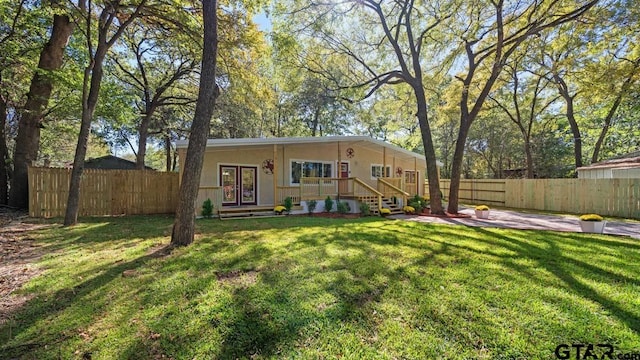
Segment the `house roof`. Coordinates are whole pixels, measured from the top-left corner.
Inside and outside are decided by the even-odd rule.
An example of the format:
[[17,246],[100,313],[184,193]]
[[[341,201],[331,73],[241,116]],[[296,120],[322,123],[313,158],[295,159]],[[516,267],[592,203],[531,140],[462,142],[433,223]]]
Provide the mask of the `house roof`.
[[[111,155],[107,155],[101,157],[85,160],[84,167],[88,169],[109,169],[128,170],[136,168],[136,163],[122,158]],[[150,170],[155,170],[152,168],[145,165],[145,169]]]
[[602,169],[615,168],[619,169],[634,168],[640,168],[640,152],[635,152],[623,156],[623,157],[616,158],[592,164],[588,166],[577,168],[577,171],[597,169]]
[[[326,136],[324,137],[285,137],[263,138],[247,138],[225,139],[208,139],[207,144],[207,148],[214,147],[227,147],[240,146],[244,145],[249,146],[279,145],[294,144],[328,143],[337,142],[351,142],[349,143],[360,142],[373,146],[380,146],[388,148],[397,153],[405,155],[407,157],[412,157],[423,161],[425,158],[423,154],[416,153],[386,142],[365,136]],[[177,148],[187,148],[188,144],[188,140],[179,140],[175,142]],[[441,166],[444,165],[438,161],[436,165]]]

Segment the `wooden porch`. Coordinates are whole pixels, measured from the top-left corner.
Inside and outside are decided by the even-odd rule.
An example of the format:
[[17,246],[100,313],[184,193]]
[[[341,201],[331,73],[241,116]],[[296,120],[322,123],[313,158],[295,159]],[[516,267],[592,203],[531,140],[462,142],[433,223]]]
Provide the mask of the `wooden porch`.
[[[355,200],[361,203],[367,203],[370,207],[372,213],[378,214],[382,208],[389,208],[396,212],[400,211],[400,204],[407,204],[407,198],[415,195],[415,190],[413,193],[402,190],[406,185],[403,178],[380,178],[376,180],[376,188],[356,177],[342,178],[309,177],[301,178],[299,186],[277,186],[273,204],[229,206],[223,206],[223,188],[218,186],[201,187],[197,203],[201,203],[210,198],[219,217],[258,216],[264,216],[272,214],[274,206],[283,204],[285,199],[289,197],[293,200],[294,210],[302,210],[301,201],[316,200],[325,200],[329,195],[332,199],[349,200]],[[409,188],[415,189],[416,187],[410,184]]]

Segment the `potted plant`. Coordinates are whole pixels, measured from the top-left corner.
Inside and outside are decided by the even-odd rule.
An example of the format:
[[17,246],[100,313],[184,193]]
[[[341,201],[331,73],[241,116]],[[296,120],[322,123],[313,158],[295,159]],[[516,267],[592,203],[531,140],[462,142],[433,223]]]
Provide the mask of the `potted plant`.
[[595,214],[584,214],[579,217],[580,221],[580,224],[582,232],[591,233],[603,233],[606,223],[602,216]]
[[410,206],[404,206],[403,209],[404,213],[407,214],[414,214],[416,210],[414,207]]
[[385,217],[391,214],[391,210],[387,208],[384,208],[380,210],[380,212],[381,216]]
[[284,206],[280,205],[274,207],[274,211],[276,215],[282,215],[283,212],[287,210],[286,209]]
[[484,205],[479,205],[475,207],[475,214],[478,219],[488,219],[489,217],[490,209],[488,206]]

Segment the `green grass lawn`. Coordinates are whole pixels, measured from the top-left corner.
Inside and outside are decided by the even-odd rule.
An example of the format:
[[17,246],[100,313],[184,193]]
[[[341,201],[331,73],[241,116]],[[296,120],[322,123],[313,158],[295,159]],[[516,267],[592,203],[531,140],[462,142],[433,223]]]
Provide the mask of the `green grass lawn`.
[[45,271],[22,288],[21,293],[36,295],[0,331],[0,358],[55,359],[91,358],[96,359],[136,359],[155,358],[194,359],[276,358],[459,359],[550,359],[559,343],[614,344],[616,353],[640,352],[640,242],[624,237],[445,226],[371,218],[353,220],[292,217],[230,221],[199,220],[196,242],[190,247],[177,249],[168,255],[158,250],[168,243],[172,219],[168,217],[84,218],[82,224],[68,230],[57,226],[33,233],[47,253],[37,264]]

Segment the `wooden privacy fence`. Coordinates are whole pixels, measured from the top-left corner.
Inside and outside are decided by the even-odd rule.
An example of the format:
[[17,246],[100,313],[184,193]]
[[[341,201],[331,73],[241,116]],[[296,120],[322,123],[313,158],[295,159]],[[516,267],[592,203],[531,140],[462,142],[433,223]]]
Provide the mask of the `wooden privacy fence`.
[[[640,179],[542,179],[470,180],[466,179],[461,181],[459,194],[461,203],[496,205],[514,208],[582,214],[586,213],[596,213],[601,215],[640,219]],[[445,197],[448,196],[450,180],[441,180],[441,188]],[[426,184],[424,189],[428,194],[428,188]]]
[[[141,170],[109,170],[85,169],[82,174],[79,210],[79,216],[93,216],[174,213],[177,206],[179,189],[179,174]],[[59,217],[65,215],[71,173],[71,169],[59,168],[29,167],[29,214],[33,217]]]
[[[460,184],[459,197],[461,203],[470,203],[481,202],[487,205],[494,205],[505,206],[505,180],[479,179],[462,179]],[[446,198],[449,194],[450,186],[450,179],[441,179],[440,182],[441,191]],[[425,184],[425,194],[428,194],[428,186]]]

